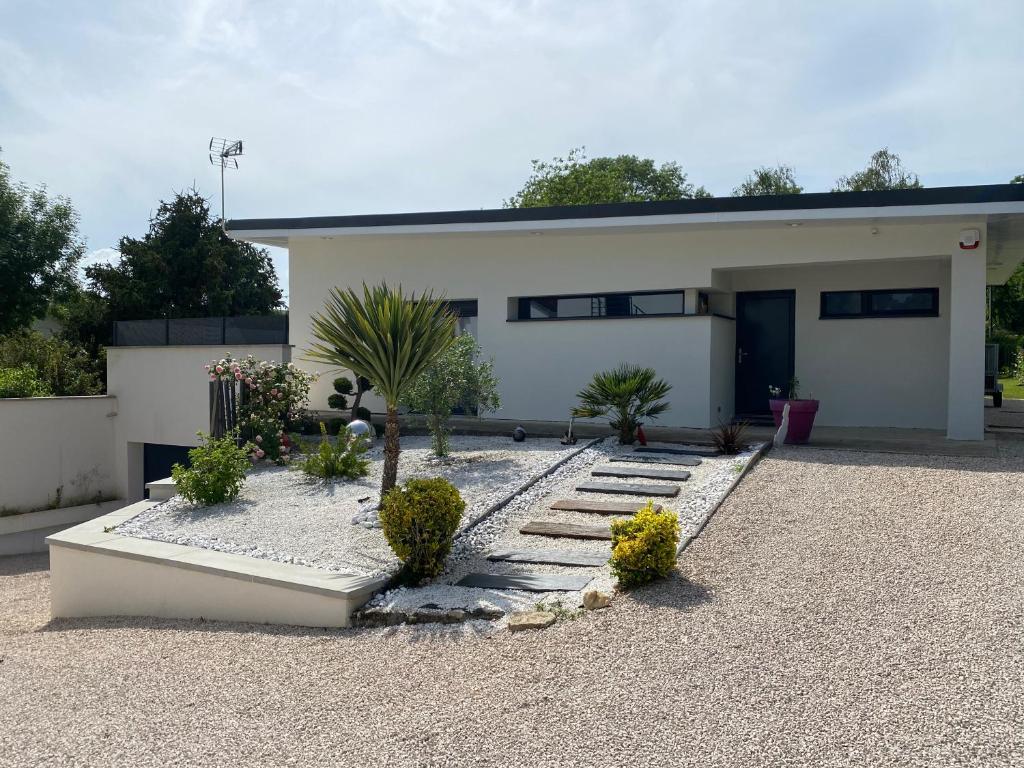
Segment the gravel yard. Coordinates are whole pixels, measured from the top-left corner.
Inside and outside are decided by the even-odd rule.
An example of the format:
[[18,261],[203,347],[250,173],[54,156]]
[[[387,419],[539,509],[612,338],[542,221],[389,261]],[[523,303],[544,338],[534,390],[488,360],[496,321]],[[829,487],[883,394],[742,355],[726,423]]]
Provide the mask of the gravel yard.
[[0,557],[0,765],[168,766],[172,765],[621,766],[1010,766],[1024,763],[1024,661],[1022,657],[1024,530],[1024,452],[1020,444],[1003,446],[999,459],[912,456],[798,449],[776,450],[756,466],[680,559],[681,576],[616,599],[611,607],[536,633],[481,635],[473,624],[430,631],[412,627],[334,632],[196,622],[126,619],[49,621],[46,557]]
[[[250,473],[237,500],[208,508],[195,508],[179,496],[118,527],[117,533],[349,573],[364,574],[395,571],[399,565],[379,529],[355,521],[365,519],[378,502],[383,462],[383,443],[378,440],[366,455],[372,460],[369,474],[360,480],[331,482],[310,478],[294,468],[276,467],[261,468]],[[413,476],[444,476],[458,488],[466,504],[464,520],[467,525],[529,478],[545,470],[572,450],[554,439],[536,438],[517,444],[508,437],[452,436],[452,461],[436,461],[429,447],[429,436],[403,436],[399,468],[399,483]]]

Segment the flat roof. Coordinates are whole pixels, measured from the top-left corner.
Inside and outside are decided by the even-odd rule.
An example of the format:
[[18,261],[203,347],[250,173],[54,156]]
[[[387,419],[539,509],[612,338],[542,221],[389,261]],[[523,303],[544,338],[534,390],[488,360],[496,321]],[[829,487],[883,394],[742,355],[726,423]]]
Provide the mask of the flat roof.
[[[828,218],[827,211],[867,209],[943,207],[951,214],[969,212],[973,209],[955,210],[965,206],[979,206],[979,212],[1017,212],[1024,209],[1020,206],[990,208],[987,204],[1024,203],[1024,184],[996,184],[882,191],[809,193],[767,196],[721,197],[645,202],[523,208],[512,208],[308,217],[230,219],[225,225],[230,234],[246,239],[257,239],[260,233],[283,235],[319,234],[316,230],[358,230],[363,233],[378,228],[440,228],[446,225],[468,225],[474,229],[489,229],[488,225],[511,225],[515,228],[530,222],[575,221],[584,226],[587,219],[597,225],[601,219],[629,220],[639,217],[692,217],[696,219],[722,221],[759,218],[785,218],[785,213],[820,212],[815,218]],[[760,212],[776,214],[769,217],[741,216]],[[901,216],[926,212],[902,210]],[[876,215],[863,210],[864,215]]]

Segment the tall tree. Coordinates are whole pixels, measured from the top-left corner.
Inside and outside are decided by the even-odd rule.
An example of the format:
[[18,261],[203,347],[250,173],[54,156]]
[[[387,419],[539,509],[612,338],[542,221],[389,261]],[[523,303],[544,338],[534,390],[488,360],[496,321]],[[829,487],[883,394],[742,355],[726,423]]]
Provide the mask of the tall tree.
[[749,196],[799,194],[803,192],[803,187],[796,183],[794,172],[790,166],[781,164],[774,167],[765,166],[756,169],[747,177],[745,181],[733,190],[733,196]]
[[902,189],[919,189],[924,187],[917,174],[905,169],[898,155],[890,152],[888,148],[883,148],[872,155],[867,167],[863,170],[847,176],[840,177],[832,191],[836,192],[849,191],[878,191]]
[[48,198],[45,188],[31,190],[23,184],[11,180],[9,167],[0,159],[0,333],[5,333],[25,326],[44,315],[50,302],[75,286],[77,265],[84,254],[84,244],[78,232],[78,215],[68,199],[62,197]]
[[170,201],[162,201],[150,224],[148,233],[140,239],[124,236],[119,243],[120,261],[113,265],[96,265],[85,268],[92,285],[109,301],[110,320],[267,314],[281,307],[282,294],[268,251],[250,244],[234,241],[225,235],[218,220],[211,218],[209,202],[195,188],[178,194]]
[[707,190],[693,185],[677,163],[671,162],[656,166],[653,160],[640,158],[634,155],[586,159],[585,148],[571,149],[566,158],[554,158],[551,162],[532,160],[532,173],[521,189],[504,203],[505,207],[511,208],[670,200],[711,196]]

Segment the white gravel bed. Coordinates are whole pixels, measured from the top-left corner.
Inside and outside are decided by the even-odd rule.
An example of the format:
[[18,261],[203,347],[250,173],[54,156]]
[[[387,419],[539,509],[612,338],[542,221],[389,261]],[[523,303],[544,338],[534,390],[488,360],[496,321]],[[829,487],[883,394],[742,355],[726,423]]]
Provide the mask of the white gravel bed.
[[[378,441],[367,455],[372,461],[369,476],[358,480],[333,482],[312,479],[294,468],[274,467],[253,470],[246,479],[239,497],[232,502],[208,507],[194,507],[178,496],[117,527],[116,533],[354,574],[371,574],[396,571],[399,564],[382,535],[365,513],[377,503],[383,465],[383,442]],[[467,504],[463,525],[467,525],[531,477],[544,471],[575,448],[560,445],[557,439],[532,438],[520,444],[501,436],[452,436],[452,461],[439,462],[432,457],[427,436],[403,436],[398,481],[417,476],[444,476],[456,486]]]

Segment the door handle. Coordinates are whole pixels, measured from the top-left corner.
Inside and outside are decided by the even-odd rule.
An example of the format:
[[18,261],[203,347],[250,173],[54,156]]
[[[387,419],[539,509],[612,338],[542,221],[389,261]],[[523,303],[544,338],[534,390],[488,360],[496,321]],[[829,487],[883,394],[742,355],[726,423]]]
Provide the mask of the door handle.
[[750,353],[744,352],[742,348],[737,348],[737,364],[743,364],[743,358]]

